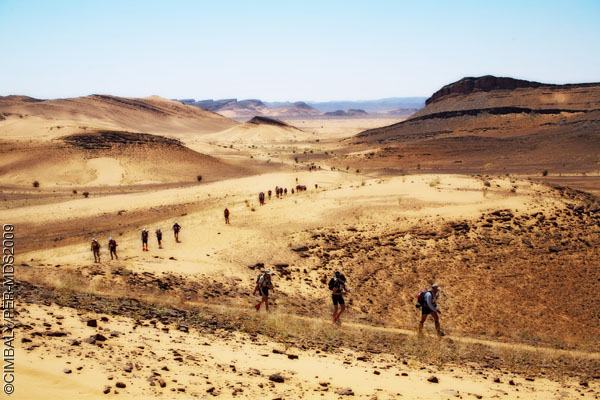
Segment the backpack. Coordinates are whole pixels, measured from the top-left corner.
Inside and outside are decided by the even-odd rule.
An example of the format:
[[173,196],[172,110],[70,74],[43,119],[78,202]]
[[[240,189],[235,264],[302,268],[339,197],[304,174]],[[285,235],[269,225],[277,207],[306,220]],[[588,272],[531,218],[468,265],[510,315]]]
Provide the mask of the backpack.
[[419,308],[424,306],[425,304],[425,294],[430,290],[426,289],[423,289],[423,290],[419,292],[417,296],[417,300],[416,307]]
[[117,245],[116,241],[114,239],[109,241],[109,246],[112,247],[116,247]]
[[337,283],[337,278],[333,277],[335,278],[331,278],[328,284],[328,286],[329,290],[333,290]]
[[265,273],[261,273],[258,277],[256,283],[260,285],[260,287],[266,287],[270,286],[271,283],[270,280],[267,280],[267,277]]

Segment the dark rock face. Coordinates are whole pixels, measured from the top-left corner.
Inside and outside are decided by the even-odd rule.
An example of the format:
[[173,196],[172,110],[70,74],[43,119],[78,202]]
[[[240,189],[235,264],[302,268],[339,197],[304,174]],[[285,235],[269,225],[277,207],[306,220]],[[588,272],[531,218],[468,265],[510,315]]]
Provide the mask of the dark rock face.
[[99,149],[110,149],[119,146],[141,146],[164,145],[179,148],[184,148],[179,140],[160,136],[142,133],[136,133],[120,131],[108,131],[104,130],[96,132],[76,134],[68,136],[62,138],[63,141],[70,145],[88,150]]
[[288,127],[289,125],[279,120],[260,116],[255,116],[255,117],[248,121],[248,123],[257,125],[262,124],[278,126],[284,127]]
[[480,77],[466,77],[458,81],[445,86],[433,94],[425,103],[428,105],[439,100],[444,97],[454,94],[466,94],[478,91],[505,90],[510,90],[518,88],[536,88],[542,86],[554,86],[556,85],[545,84],[517,79],[487,75]]

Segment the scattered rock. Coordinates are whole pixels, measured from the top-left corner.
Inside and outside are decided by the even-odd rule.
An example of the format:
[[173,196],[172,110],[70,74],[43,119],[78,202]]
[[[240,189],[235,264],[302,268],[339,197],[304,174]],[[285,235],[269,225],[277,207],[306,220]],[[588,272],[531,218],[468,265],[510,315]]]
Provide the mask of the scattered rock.
[[105,386],[104,390],[103,391],[104,394],[109,394],[111,390],[111,386]]
[[340,389],[335,392],[336,394],[346,396],[354,396],[354,393],[352,389],[348,387],[349,388]]
[[285,379],[280,373],[276,373],[269,376],[269,380],[278,383],[282,383],[286,380]]
[[98,333],[98,334],[93,335],[91,338],[92,338],[96,341],[105,341],[108,339],[103,335]]
[[291,354],[287,354],[288,359],[297,359],[300,357],[297,355]]
[[89,327],[97,327],[97,320],[95,319],[89,319],[88,321],[87,319],[86,325]]
[[116,385],[117,388],[121,388],[121,389],[126,387],[126,384],[122,382],[117,382]]
[[72,370],[70,369],[65,369],[62,371],[66,374],[71,374],[72,372]]
[[428,382],[433,383],[439,383],[439,381],[437,377],[435,376],[430,376],[427,380]]
[[301,252],[308,251],[308,247],[304,245],[299,245],[301,246],[296,246],[292,247],[292,250],[296,252]]

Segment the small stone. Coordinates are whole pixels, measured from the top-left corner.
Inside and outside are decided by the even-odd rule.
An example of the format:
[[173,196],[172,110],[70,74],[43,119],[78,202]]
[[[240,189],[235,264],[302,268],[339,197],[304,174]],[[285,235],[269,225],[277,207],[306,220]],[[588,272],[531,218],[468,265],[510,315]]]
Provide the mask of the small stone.
[[349,388],[345,388],[337,390],[335,393],[339,395],[348,396],[354,396],[354,393],[352,389],[348,387]]
[[296,252],[300,252],[307,251],[308,249],[308,247],[304,245],[299,245],[301,246],[296,246],[292,247],[292,250]]
[[381,374],[380,371],[374,370],[373,373],[375,375],[380,375]]
[[116,385],[117,388],[125,388],[126,386],[126,384],[122,382],[117,382]]
[[298,359],[299,357],[298,355],[290,354],[287,355],[288,359]]
[[276,373],[269,376],[269,380],[278,383],[282,383],[286,380],[285,379],[280,373]]
[[72,370],[70,369],[65,369],[62,371],[66,374],[71,374],[72,372]]
[[509,380],[509,385],[510,385],[514,386],[515,384],[514,380],[510,379],[512,380]]
[[427,380],[428,382],[433,383],[439,383],[439,381],[437,377],[435,376],[430,376]]
[[104,335],[100,334],[96,334],[92,336],[93,339],[97,341],[106,341],[107,339]]
[[104,390],[103,391],[104,394],[109,394],[111,390],[111,386],[105,386]]
[[95,319],[89,319],[88,321],[87,319],[86,325],[89,327],[97,327],[97,320]]

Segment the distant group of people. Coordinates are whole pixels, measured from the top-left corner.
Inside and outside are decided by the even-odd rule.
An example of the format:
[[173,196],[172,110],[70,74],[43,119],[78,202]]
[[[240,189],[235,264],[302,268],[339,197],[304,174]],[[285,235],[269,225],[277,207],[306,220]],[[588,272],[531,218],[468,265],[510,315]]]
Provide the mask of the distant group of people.
[[[265,192],[259,192],[258,197],[259,205],[264,206],[266,199],[271,200],[273,193],[272,189]],[[288,194],[288,188],[284,188],[282,187],[276,186],[274,191],[276,198],[280,199]],[[301,185],[297,184],[296,186],[291,188],[289,192],[293,194],[297,193],[308,190],[306,185]],[[318,184],[315,184],[315,189],[318,189]],[[296,183],[298,182],[298,178],[296,178]]]
[[[100,251],[101,245],[99,241],[94,237],[91,241],[91,250],[93,253],[95,263],[100,263]],[[116,259],[118,260],[117,249],[118,243],[112,238],[114,237],[109,237],[108,243],[109,253],[110,251],[111,260]]]
[[[144,228],[141,232],[142,247],[142,251],[149,251],[148,247],[149,233],[148,229]],[[163,233],[160,227],[155,230],[155,233],[159,249],[163,249],[162,245]],[[179,244],[179,233],[182,228],[176,221],[172,227],[174,234],[175,241]]]

